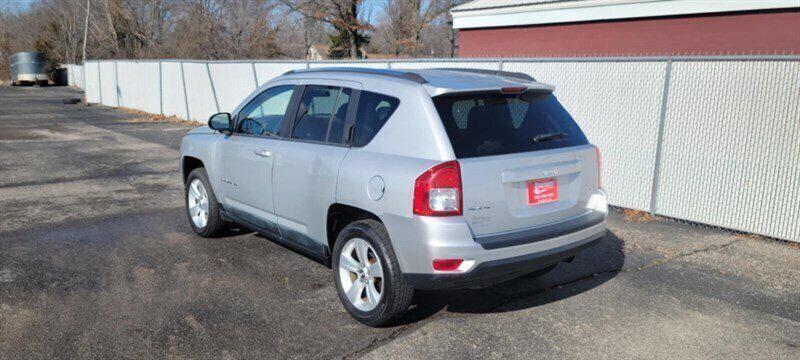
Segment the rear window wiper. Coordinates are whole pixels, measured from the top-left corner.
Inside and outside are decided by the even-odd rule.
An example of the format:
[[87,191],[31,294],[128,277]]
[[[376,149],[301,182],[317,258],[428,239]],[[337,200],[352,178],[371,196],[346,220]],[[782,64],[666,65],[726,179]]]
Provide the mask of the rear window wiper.
[[533,137],[533,141],[536,143],[554,140],[559,140],[564,138],[568,136],[565,133],[561,132],[554,132],[556,133],[552,133],[540,134]]

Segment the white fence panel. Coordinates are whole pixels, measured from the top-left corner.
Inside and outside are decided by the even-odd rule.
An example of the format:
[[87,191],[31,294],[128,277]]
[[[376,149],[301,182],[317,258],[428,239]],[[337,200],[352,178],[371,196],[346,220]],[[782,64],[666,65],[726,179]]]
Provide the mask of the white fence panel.
[[300,69],[306,69],[306,63],[304,62],[294,61],[296,62],[256,62],[255,64],[259,85],[260,86],[269,81],[291,70]]
[[328,61],[326,62],[310,62],[309,64],[310,68],[340,67],[358,67],[362,68],[385,69],[389,68],[386,61]]
[[83,66],[74,64],[63,64],[61,67],[66,70],[67,76],[67,85],[72,87],[76,87],[83,88],[82,86]]
[[506,71],[523,72],[539,80],[556,86],[555,94],[579,124],[591,141],[602,149],[603,165],[603,184],[609,195],[609,201],[612,205],[641,210],[649,210],[653,178],[653,171],[665,73],[665,62],[506,62],[502,68]]
[[444,61],[422,60],[415,61],[410,60],[408,61],[391,61],[391,69],[418,69],[441,68],[468,68],[492,70],[499,70],[499,63],[496,61]]
[[84,66],[86,83],[85,89],[85,93],[86,101],[90,103],[101,103],[100,87],[101,81],[99,77],[99,62],[86,62]]
[[238,104],[257,88],[256,74],[253,64],[248,62],[244,63],[209,63],[211,75],[219,104],[220,110],[224,112],[232,112]]
[[100,83],[100,89],[102,104],[108,106],[119,107],[118,98],[117,73],[115,63],[110,61],[98,62],[101,82]]
[[117,78],[119,82],[118,86],[120,106],[123,107],[158,114],[161,112],[160,97],[158,62],[118,61],[116,67],[118,71]]
[[758,61],[696,62],[674,62],[671,79],[662,154],[660,182],[656,211],[662,215],[752,232],[800,242],[800,123],[800,62],[776,61]]
[[183,86],[183,78],[181,70],[181,63],[172,61],[163,61],[161,64],[161,81],[163,109],[163,115],[168,116],[176,116],[183,119],[189,119],[187,111]]
[[70,86],[77,87],[83,89],[85,88],[84,81],[84,66],[80,65],[72,65],[71,77],[71,81]]
[[205,122],[212,115],[219,112],[215,99],[214,92],[205,63],[197,62],[185,62],[183,63],[189,114],[189,119],[201,122]]

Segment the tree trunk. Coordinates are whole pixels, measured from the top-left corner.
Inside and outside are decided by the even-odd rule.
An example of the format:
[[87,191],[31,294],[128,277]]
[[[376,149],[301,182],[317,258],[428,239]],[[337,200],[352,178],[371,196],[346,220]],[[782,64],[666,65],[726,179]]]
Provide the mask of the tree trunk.
[[350,58],[353,59],[359,59],[360,57],[360,53],[358,47],[356,43],[356,39],[358,34],[358,30],[352,30],[350,35],[351,39],[350,44]]

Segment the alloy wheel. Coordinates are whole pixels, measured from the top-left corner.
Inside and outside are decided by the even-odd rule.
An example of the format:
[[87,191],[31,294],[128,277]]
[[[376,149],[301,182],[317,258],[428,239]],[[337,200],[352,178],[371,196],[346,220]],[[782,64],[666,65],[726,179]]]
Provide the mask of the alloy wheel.
[[190,184],[188,193],[187,194],[189,214],[194,225],[198,228],[204,228],[208,222],[208,217],[209,205],[208,194],[201,180],[199,179],[194,179]]
[[339,266],[338,276],[344,292],[347,298],[354,307],[362,311],[371,311],[380,303],[383,293],[383,271],[380,258],[372,246],[365,240],[361,238],[351,238],[343,247],[339,259]]

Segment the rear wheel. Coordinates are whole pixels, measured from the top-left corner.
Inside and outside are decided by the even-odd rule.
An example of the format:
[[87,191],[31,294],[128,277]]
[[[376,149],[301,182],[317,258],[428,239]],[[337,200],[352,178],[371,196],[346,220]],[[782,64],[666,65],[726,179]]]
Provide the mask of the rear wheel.
[[197,168],[192,171],[187,178],[185,185],[185,194],[187,214],[194,232],[203,237],[211,237],[220,233],[224,226],[224,222],[219,211],[219,206],[212,188],[211,187],[206,172],[204,168]]
[[414,290],[403,278],[387,232],[383,224],[375,220],[362,220],[351,223],[340,232],[335,245],[332,258],[332,266],[337,292],[342,303],[351,316],[362,323],[371,326],[380,326],[394,322],[406,313],[410,305]]

